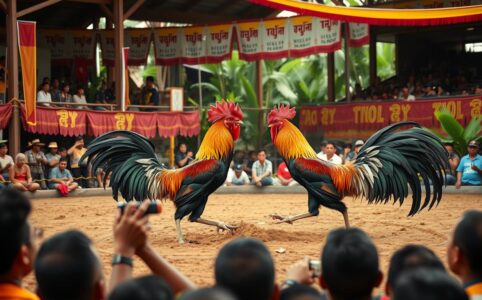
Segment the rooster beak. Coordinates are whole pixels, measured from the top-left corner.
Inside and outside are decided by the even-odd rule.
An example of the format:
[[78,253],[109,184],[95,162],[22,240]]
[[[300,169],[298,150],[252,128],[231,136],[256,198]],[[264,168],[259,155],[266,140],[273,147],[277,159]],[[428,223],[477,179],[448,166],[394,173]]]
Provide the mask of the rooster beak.
[[270,128],[274,126],[274,124],[269,124],[268,127]]
[[241,120],[237,121],[237,123],[241,125],[242,124],[243,124],[245,123]]

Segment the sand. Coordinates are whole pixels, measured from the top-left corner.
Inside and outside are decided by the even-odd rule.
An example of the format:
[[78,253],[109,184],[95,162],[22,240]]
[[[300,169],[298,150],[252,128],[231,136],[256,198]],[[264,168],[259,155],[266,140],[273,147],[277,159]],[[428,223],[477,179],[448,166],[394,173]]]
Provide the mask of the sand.
[[[325,208],[321,209],[318,217],[298,221],[293,224],[275,224],[269,217],[270,213],[291,214],[307,212],[307,197],[303,195],[212,195],[202,217],[240,225],[235,234],[219,233],[212,227],[186,221],[181,222],[188,244],[179,245],[175,238],[175,230],[173,218],[174,206],[169,202],[165,202],[163,214],[151,216],[152,230],[148,240],[159,252],[197,284],[204,287],[213,283],[213,264],[217,252],[225,243],[236,237],[245,236],[255,237],[264,241],[275,259],[278,283],[284,279],[286,268],[298,260],[307,257],[319,260],[321,247],[329,230],[344,225],[342,214]],[[364,201],[347,198],[343,201],[348,205],[351,224],[363,229],[374,239],[379,251],[382,269],[386,273],[389,258],[395,250],[408,243],[424,244],[434,250],[441,259],[445,261],[448,237],[452,229],[463,212],[469,209],[482,209],[482,195],[444,195],[441,204],[430,211],[424,211],[414,217],[407,217],[410,199],[401,207],[397,205],[369,205]],[[93,241],[101,257],[105,276],[110,276],[110,262],[113,248],[112,227],[115,211],[115,202],[109,197],[95,197],[91,198],[74,198],[35,200],[31,223],[44,230],[44,238],[66,229],[77,229],[86,233]],[[135,275],[148,274],[150,270],[139,260],[135,260]],[[25,281],[30,289],[35,289],[35,282],[31,274]],[[276,253],[281,248],[285,249],[285,253]]]

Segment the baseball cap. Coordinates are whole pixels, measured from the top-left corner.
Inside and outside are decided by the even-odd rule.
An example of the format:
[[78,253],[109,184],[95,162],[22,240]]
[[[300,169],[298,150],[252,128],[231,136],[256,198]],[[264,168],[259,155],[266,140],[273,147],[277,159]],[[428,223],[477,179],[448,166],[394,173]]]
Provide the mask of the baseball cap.
[[237,171],[242,171],[242,165],[241,164],[237,164],[237,166],[236,164],[234,170]]
[[364,141],[362,140],[357,140],[355,143],[355,147],[362,146],[364,145]]
[[479,146],[475,140],[473,140],[469,142],[468,147],[474,147],[478,148]]

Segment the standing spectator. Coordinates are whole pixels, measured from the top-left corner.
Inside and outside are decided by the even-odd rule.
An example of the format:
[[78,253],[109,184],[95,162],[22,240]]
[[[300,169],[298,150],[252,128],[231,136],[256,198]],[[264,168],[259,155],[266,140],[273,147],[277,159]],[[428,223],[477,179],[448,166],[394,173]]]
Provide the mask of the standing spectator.
[[274,184],[273,183],[272,175],[273,171],[272,163],[266,159],[266,152],[263,150],[259,150],[257,156],[258,160],[253,164],[252,171],[252,179],[254,184],[259,187],[266,186]]
[[[84,160],[81,165],[79,163],[81,156],[88,150],[84,146],[84,141],[83,137],[79,136],[75,138],[75,143],[67,152],[70,157],[70,165],[72,174],[76,180],[79,185],[79,188],[87,188],[87,181],[85,178],[89,176],[87,162]],[[82,179],[77,179],[82,177]]]
[[71,84],[65,83],[62,85],[62,89],[60,95],[60,102],[73,103],[73,98],[71,94],[70,93],[70,85]]
[[65,197],[73,190],[77,189],[78,185],[74,180],[70,172],[67,168],[67,159],[61,159],[57,167],[52,168],[50,172],[50,177],[49,188],[53,189],[57,189],[61,195]]
[[13,158],[9,155],[7,154],[8,150],[7,143],[6,145],[7,140],[0,140],[0,180],[4,180],[8,181],[9,179],[9,171],[11,167],[13,167],[14,163]]
[[180,143],[178,147],[178,151],[175,155],[175,164],[177,168],[181,168],[189,164],[193,159],[193,152],[191,151],[187,151],[187,145],[184,143]]
[[29,146],[31,149],[25,152],[25,157],[26,155],[28,165],[29,165],[32,177],[34,181],[38,181],[42,189],[48,189],[45,181],[45,177],[44,168],[48,163],[47,159],[44,153],[40,149],[46,144],[41,143],[39,139],[34,139]]
[[41,85],[41,89],[38,91],[37,96],[37,103],[42,106],[48,107],[52,106],[51,104],[52,102],[51,95],[49,91],[50,90],[50,86],[48,82],[43,82]]
[[346,158],[346,162],[350,161],[354,161],[356,159],[359,152],[361,148],[364,144],[364,141],[362,140],[357,140],[355,143],[354,147],[354,151],[348,153]]
[[283,162],[278,166],[277,173],[279,183],[283,186],[292,186],[297,184],[297,183],[292,177],[289,171],[285,162]]
[[[84,88],[81,86],[79,86],[77,90],[77,92],[73,97],[73,102],[77,104],[87,104],[87,102],[84,93]],[[75,108],[80,109],[87,109],[87,107],[82,105],[78,105],[80,106],[75,106]]]
[[453,148],[453,144],[451,143],[445,143],[445,149],[447,150],[448,154],[448,158],[450,167],[449,168],[445,170],[445,183],[448,185],[453,185],[456,183],[456,179],[455,174],[456,176],[456,170],[459,164],[460,160],[459,156],[456,154]]
[[408,88],[409,87],[404,87],[402,90],[401,96],[399,100],[410,101],[414,101],[415,99],[415,97],[410,92]]
[[342,159],[336,153],[336,148],[334,143],[330,142],[329,141],[324,149],[324,154],[320,154],[323,152],[318,153],[317,156],[322,160],[330,162],[336,165],[341,165],[342,163]]
[[31,172],[29,166],[25,163],[27,162],[25,154],[20,153],[15,156],[15,164],[10,170],[9,176],[14,188],[23,191],[27,191],[34,192],[40,188],[40,184],[32,182],[32,177]]
[[32,271],[37,247],[36,242],[37,235],[41,232],[36,230],[29,222],[29,217],[31,210],[31,204],[28,198],[24,195],[15,190],[5,189],[0,191],[0,238],[2,242],[0,249],[0,299],[31,300],[40,300],[37,296],[26,289],[22,288],[22,280]]
[[245,171],[243,171],[243,168],[241,164],[237,164],[234,168],[234,172],[228,174],[228,179],[227,177],[226,185],[230,186],[231,185],[246,185],[250,183],[249,177]]
[[478,153],[479,147],[476,141],[474,140],[468,144],[468,154],[462,157],[459,164],[457,168],[457,175],[456,188],[459,189],[463,185],[474,185],[478,186],[482,185],[482,157]]
[[154,77],[149,75],[146,79],[146,83],[141,92],[141,101],[140,105],[145,105],[158,106],[159,104],[159,92],[154,82]]
[[45,169],[45,173],[48,177],[51,169],[57,167],[59,163],[60,159],[60,154],[58,154],[58,147],[57,142],[50,142],[48,146],[48,147],[50,151],[45,155],[47,160],[47,164]]
[[51,98],[52,102],[60,102],[61,98],[60,83],[58,79],[53,79],[52,82],[52,88],[50,92],[51,94]]

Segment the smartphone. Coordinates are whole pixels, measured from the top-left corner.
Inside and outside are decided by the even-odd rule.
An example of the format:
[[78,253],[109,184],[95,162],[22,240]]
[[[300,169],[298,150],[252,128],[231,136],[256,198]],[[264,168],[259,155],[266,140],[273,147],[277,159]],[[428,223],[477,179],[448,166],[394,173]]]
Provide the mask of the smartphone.
[[319,278],[321,275],[321,261],[319,260],[310,260],[309,263],[309,269],[313,271],[313,278]]
[[[155,201],[151,201],[146,212],[146,214],[158,214],[162,212],[162,206],[160,202]],[[122,215],[124,212],[124,210],[127,205],[127,203],[126,202],[122,202],[117,205],[118,209],[120,209]],[[136,205],[138,209],[141,206],[142,202],[140,202],[136,201]]]

